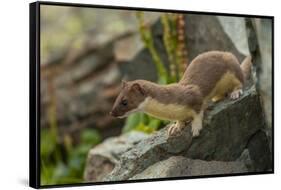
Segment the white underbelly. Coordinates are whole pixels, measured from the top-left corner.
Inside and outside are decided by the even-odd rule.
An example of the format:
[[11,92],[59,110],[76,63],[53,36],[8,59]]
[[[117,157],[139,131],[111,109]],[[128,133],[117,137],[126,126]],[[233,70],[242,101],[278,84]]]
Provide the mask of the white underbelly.
[[174,121],[184,121],[189,120],[193,118],[195,114],[195,111],[187,106],[180,105],[176,104],[164,104],[157,101],[153,99],[149,98],[147,101],[146,99],[146,103],[143,108],[144,112],[154,117],[165,120]]

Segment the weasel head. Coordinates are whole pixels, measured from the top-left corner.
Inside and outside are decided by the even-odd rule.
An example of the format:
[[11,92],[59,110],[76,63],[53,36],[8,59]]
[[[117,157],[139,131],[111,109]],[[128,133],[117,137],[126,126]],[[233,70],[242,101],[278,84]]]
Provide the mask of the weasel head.
[[122,89],[120,93],[116,99],[112,109],[110,113],[112,116],[121,118],[126,117],[130,114],[136,112],[138,112],[142,110],[142,104],[145,100],[146,96],[146,92],[145,91],[139,82],[135,81],[128,82],[122,81]]

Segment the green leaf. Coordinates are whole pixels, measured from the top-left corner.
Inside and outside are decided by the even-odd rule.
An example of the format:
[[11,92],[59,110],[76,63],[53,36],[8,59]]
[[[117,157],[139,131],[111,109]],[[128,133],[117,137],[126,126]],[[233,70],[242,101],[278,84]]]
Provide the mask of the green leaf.
[[162,121],[161,123],[161,120],[152,118],[149,123],[148,125],[149,127],[150,128],[154,131],[158,130],[158,129],[161,125]]
[[140,131],[146,133],[151,133],[155,131],[155,130],[147,125],[143,124],[144,123],[140,123],[135,129],[135,130]]
[[141,119],[141,113],[133,113],[135,114],[131,114],[126,120],[125,125],[122,130],[123,134],[124,133],[128,132],[132,130],[140,123]]

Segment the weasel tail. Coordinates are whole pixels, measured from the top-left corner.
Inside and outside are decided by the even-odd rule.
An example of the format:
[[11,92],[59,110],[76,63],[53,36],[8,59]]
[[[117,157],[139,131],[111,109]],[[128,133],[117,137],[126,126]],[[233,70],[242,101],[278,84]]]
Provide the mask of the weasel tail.
[[246,57],[242,62],[240,66],[241,69],[243,73],[245,81],[246,80],[248,80],[250,78],[252,65],[252,59],[250,55]]

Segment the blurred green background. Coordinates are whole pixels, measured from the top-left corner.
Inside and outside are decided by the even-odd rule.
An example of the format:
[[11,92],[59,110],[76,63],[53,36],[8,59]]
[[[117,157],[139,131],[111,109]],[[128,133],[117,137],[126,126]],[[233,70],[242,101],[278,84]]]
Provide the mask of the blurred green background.
[[[41,142],[40,150],[41,156],[41,185],[64,184],[83,182],[83,174],[88,151],[108,137],[114,136],[134,130],[151,133],[164,126],[165,122],[159,120],[143,114],[133,114],[125,120],[121,120],[110,117],[108,114],[119,91],[121,79],[130,79],[126,75],[126,67],[141,49],[147,49],[155,67],[146,69],[155,69],[153,81],[163,84],[177,82],[182,75],[188,63],[185,41],[184,20],[183,15],[179,14],[112,10],[87,8],[41,5],[41,45],[40,49],[41,67]],[[164,33],[162,39],[167,56],[168,64],[164,63],[155,46],[154,37],[151,31],[151,27],[158,20]],[[147,77],[144,70],[143,78]]]

